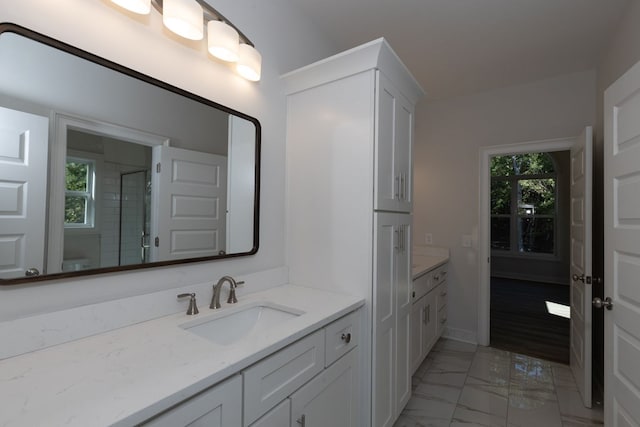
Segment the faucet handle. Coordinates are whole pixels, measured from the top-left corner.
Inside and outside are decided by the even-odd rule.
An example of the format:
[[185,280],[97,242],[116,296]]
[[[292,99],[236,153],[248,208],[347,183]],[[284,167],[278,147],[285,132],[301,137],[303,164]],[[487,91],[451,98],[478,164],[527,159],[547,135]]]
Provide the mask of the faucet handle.
[[246,282],[242,281],[235,281],[231,282],[231,283],[229,295],[227,301],[228,304],[234,304],[238,302],[236,295],[236,289],[237,285],[243,284]]
[[196,302],[196,294],[194,293],[184,293],[182,294],[176,295],[179,299],[188,297],[190,298],[189,303],[189,305],[186,314],[189,315],[195,315],[199,313]]

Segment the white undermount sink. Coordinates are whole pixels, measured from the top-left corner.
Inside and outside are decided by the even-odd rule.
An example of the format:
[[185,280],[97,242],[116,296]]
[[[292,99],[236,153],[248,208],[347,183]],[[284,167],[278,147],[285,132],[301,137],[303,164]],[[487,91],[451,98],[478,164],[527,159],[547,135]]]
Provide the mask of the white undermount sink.
[[296,309],[268,302],[262,302],[237,308],[223,308],[220,313],[203,318],[194,320],[179,326],[190,332],[219,345],[229,345],[252,336],[257,336],[287,321],[304,314],[304,312]]

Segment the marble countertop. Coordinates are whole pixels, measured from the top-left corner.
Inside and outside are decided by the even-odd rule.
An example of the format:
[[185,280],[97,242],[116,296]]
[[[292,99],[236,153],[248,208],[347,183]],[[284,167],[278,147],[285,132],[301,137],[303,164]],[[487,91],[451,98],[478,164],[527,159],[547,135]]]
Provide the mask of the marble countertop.
[[[213,385],[263,358],[363,305],[365,301],[357,297],[290,285],[286,285],[244,296],[238,304],[231,306],[224,304],[222,310],[212,311],[201,301],[200,315],[191,316],[181,313],[144,322],[0,361],[0,427],[30,426],[127,426],[136,424]],[[217,345],[181,328],[182,324],[209,316],[218,316],[226,310],[233,310],[262,302],[270,302],[300,310],[305,313],[261,335],[226,346]]]
[[448,252],[447,254],[422,254],[414,253],[412,256],[412,277],[414,280],[419,277],[436,268],[448,262],[449,258]]

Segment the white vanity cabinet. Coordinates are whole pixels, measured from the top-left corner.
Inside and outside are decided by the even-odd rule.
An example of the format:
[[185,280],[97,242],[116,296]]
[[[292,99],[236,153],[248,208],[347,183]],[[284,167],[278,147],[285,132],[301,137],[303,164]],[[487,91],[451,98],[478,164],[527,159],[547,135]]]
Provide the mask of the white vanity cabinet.
[[410,335],[411,361],[411,373],[415,372],[428,354],[437,340],[442,334],[446,325],[447,301],[447,288],[446,277],[447,263],[420,276],[413,280],[413,302],[411,310],[411,331]]
[[146,427],[242,427],[276,427],[323,426],[360,427],[360,397],[358,361],[358,344],[360,340],[360,309],[340,318],[246,368],[240,373],[194,396],[141,424]]
[[140,425],[147,427],[179,427],[183,426],[196,427],[219,427],[240,426],[242,422],[242,378],[239,374],[200,393],[177,406]]
[[306,337],[266,358],[243,371],[244,383],[244,420],[243,425],[253,427],[272,427],[327,426],[358,427],[360,418],[358,365],[357,357],[358,353],[357,344],[360,337],[359,324],[359,313],[356,312],[337,320],[313,334]]
[[411,282],[412,145],[414,107],[424,92],[383,38],[294,71],[283,76],[287,92],[287,256],[291,283],[347,293],[366,299],[365,307],[362,313],[360,358],[362,425],[377,427],[391,427],[407,402],[411,394],[409,345],[411,298],[409,293]]

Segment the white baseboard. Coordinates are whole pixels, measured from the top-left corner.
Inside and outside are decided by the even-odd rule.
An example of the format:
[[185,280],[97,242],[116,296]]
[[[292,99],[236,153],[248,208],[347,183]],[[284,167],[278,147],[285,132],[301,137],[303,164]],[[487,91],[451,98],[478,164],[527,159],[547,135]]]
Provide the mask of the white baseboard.
[[477,345],[478,343],[477,336],[477,332],[473,331],[449,327],[446,327],[444,331],[442,336],[445,338]]

